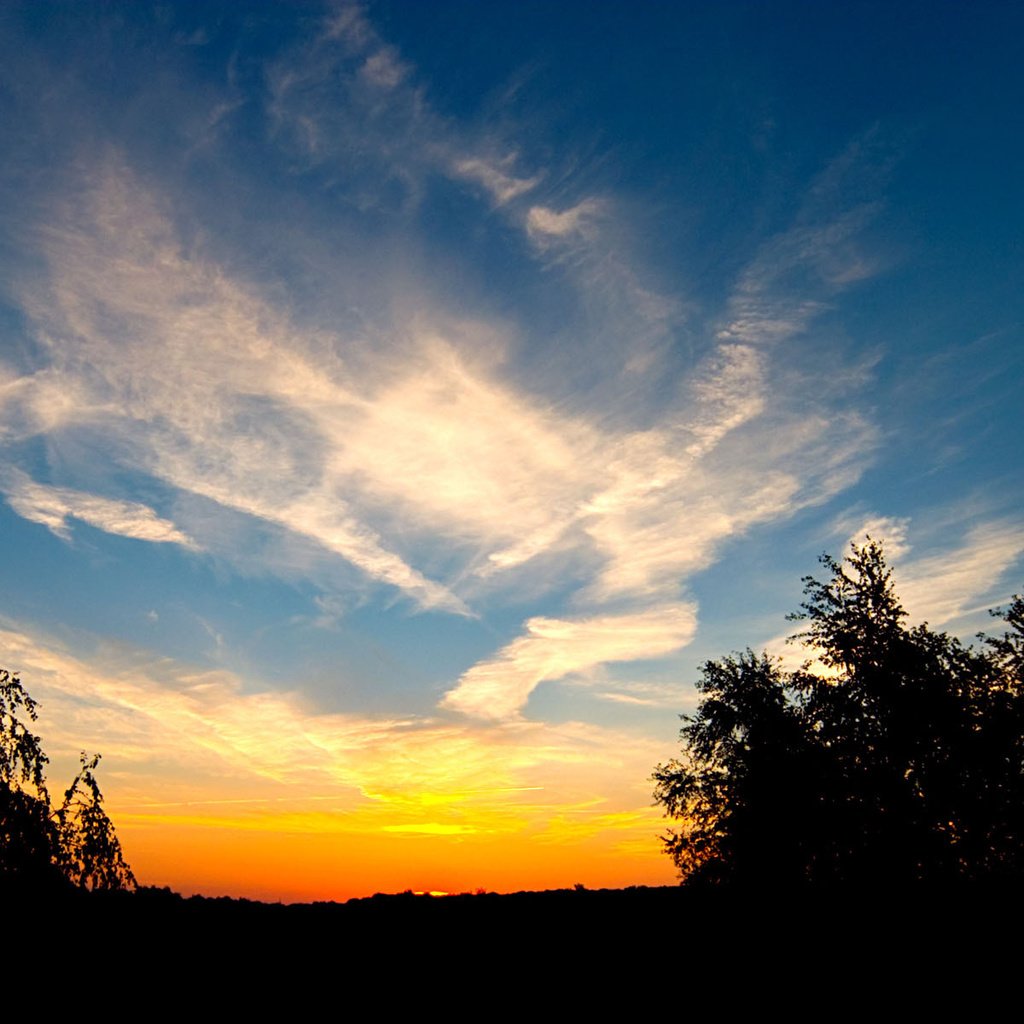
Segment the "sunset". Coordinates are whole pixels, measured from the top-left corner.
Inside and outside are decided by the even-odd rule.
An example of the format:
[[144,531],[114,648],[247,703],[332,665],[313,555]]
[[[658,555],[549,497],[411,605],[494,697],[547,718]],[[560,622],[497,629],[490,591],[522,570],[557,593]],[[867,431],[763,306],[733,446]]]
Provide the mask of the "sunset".
[[36,700],[50,793],[60,793],[93,752],[105,806],[139,885],[268,901],[344,900],[380,892],[474,892],[674,885],[679,879],[652,773],[680,753],[680,716],[697,712],[704,663],[750,647],[792,670],[816,653],[789,642],[808,576],[870,538],[881,545],[908,620],[970,644],[1024,588],[1022,256],[1021,8],[1008,3],[616,2],[61,3],[8,1],[0,12],[0,535],[3,541],[0,662]]

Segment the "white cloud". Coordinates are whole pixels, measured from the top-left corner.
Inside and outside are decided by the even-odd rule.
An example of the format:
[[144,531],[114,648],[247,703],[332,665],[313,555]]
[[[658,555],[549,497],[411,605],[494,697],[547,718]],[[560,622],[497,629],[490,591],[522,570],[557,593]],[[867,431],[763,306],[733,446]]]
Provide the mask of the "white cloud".
[[698,376],[692,388],[693,410],[685,426],[695,439],[685,450],[692,456],[701,456],[710,450],[731,431],[760,415],[765,407],[765,377],[763,356],[751,346],[736,344],[720,344],[708,364]]
[[[847,541],[843,554],[848,554],[851,543],[862,544],[868,536],[881,543],[887,564],[893,567],[893,582],[897,593],[912,623],[927,621],[933,628],[941,628],[979,611],[979,603],[990,599],[997,603],[1008,596],[1001,588],[1000,582],[1024,554],[1024,523],[1010,519],[994,519],[966,524],[958,517],[946,525],[940,553],[912,555],[911,536],[916,534],[924,541],[935,527],[912,530],[910,518],[873,515],[868,517]],[[950,530],[962,531],[959,540],[949,539]]]
[[56,535],[66,539],[70,536],[69,518],[77,519],[104,532],[155,543],[174,543],[187,548],[196,548],[195,542],[176,527],[174,523],[160,517],[148,506],[135,502],[107,498],[67,488],[53,487],[37,483],[20,470],[10,469],[3,473],[0,485],[11,508],[24,518],[44,525]]
[[376,87],[384,89],[391,89],[400,84],[408,72],[407,68],[399,59],[395,50],[390,47],[384,47],[367,58],[361,69],[362,76]]
[[670,709],[680,714],[696,708],[701,696],[691,685],[676,683],[629,681],[616,681],[608,688],[594,690],[594,695],[602,700],[633,706]]
[[500,164],[480,157],[462,157],[454,160],[452,164],[452,171],[455,176],[474,182],[484,187],[497,205],[503,205],[534,188],[540,180],[539,174],[527,178],[517,177],[503,169],[511,161],[503,160]]
[[[871,430],[858,420],[788,417],[774,410],[770,417],[759,418],[730,399],[720,404],[721,423],[699,415],[700,439],[684,447],[678,434],[668,431],[630,438],[607,456],[614,486],[597,495],[588,507],[583,527],[604,560],[585,593],[589,599],[602,601],[622,595],[662,598],[677,593],[682,580],[710,564],[721,544],[758,524],[787,518],[798,510],[824,501],[850,484],[859,473],[872,439]],[[761,399],[755,391],[747,400],[756,408]],[[681,438],[691,439],[694,434],[681,426]],[[674,455],[677,445],[684,455]]]
[[730,313],[734,316],[727,325],[718,331],[717,336],[723,340],[734,340],[752,343],[768,343],[782,341],[805,331],[812,320],[827,307],[822,303],[808,300],[789,303],[782,299],[756,300],[745,297],[732,300]]
[[357,482],[368,501],[397,510],[403,519],[456,541],[463,538],[488,546],[516,541],[519,546],[548,538],[594,484],[594,457],[604,438],[583,421],[555,415],[493,379],[484,370],[469,363],[447,341],[427,336],[392,379],[384,381],[358,416],[336,433],[338,440],[332,464],[338,473]]
[[882,265],[863,250],[860,236],[881,208],[875,201],[849,206],[844,183],[863,174],[870,165],[860,147],[856,144],[830,163],[812,186],[793,225],[764,243],[741,275],[727,306],[726,321],[718,331],[718,338],[758,344],[776,343],[805,332],[814,318],[829,308],[832,297],[847,287],[877,274]]
[[534,240],[545,245],[552,239],[564,239],[585,233],[588,226],[601,209],[601,203],[592,199],[582,201],[574,206],[559,212],[540,205],[531,207],[527,215],[526,222],[527,231]]
[[637,613],[568,620],[537,617],[525,622],[526,634],[511,642],[493,658],[475,665],[460,677],[458,685],[445,696],[441,705],[480,718],[501,720],[515,717],[525,705],[531,692],[542,682],[559,680],[574,673],[585,672],[607,662],[654,658],[668,654],[690,643],[696,629],[696,610],[693,604],[677,603],[652,608]]
[[977,603],[997,591],[996,602],[1005,599],[1006,594],[998,594],[999,581],[1019,560],[1024,552],[1024,524],[1014,521],[995,521],[976,525],[969,530],[962,544],[951,549],[901,564],[894,575],[898,594],[913,621],[926,621],[935,628],[955,621],[962,615],[977,611]]
[[376,532],[358,519],[342,496],[342,482],[332,468],[333,446],[367,402],[347,384],[345,368],[323,339],[298,336],[283,318],[212,266],[183,255],[171,225],[154,200],[123,167],[110,165],[69,224],[49,232],[50,288],[26,295],[26,304],[47,337],[54,365],[52,375],[36,375],[43,386],[64,394],[60,427],[82,422],[94,430],[106,450],[117,437],[124,454],[137,467],[179,488],[311,539],[354,564],[371,578],[398,587],[424,606],[466,613],[463,603],[384,546]]

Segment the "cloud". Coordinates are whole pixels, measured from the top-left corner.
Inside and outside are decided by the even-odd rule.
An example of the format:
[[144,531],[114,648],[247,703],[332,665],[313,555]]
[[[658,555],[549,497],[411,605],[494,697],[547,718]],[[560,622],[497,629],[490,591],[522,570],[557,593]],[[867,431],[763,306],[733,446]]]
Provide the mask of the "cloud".
[[422,605],[466,614],[465,605],[441,585],[429,580],[382,544],[378,534],[351,512],[332,464],[332,444],[366,406],[365,399],[350,387],[343,363],[321,339],[298,335],[283,317],[210,264],[184,254],[173,227],[154,199],[121,164],[108,164],[76,213],[46,235],[51,271],[49,287],[26,291],[26,305],[47,341],[53,369],[24,381],[25,403],[39,404],[31,391],[38,386],[63,394],[58,429],[78,425],[83,445],[91,436],[105,451],[113,447],[136,468],[180,489],[305,537],[351,562],[371,578],[397,587]]
[[[630,732],[575,723],[556,725],[518,721],[499,725],[317,712],[297,692],[272,692],[223,670],[204,670],[123,648],[98,648],[83,656],[31,630],[9,623],[0,625],[0,663],[16,669],[41,705],[39,728],[53,761],[73,765],[81,747],[106,751],[110,785],[103,786],[119,822],[172,824],[185,822],[245,828],[264,818],[268,827],[288,830],[409,831],[507,833],[554,826],[581,805],[640,814],[632,830],[649,838],[657,828],[644,780],[661,752],[659,743]],[[317,799],[329,801],[328,811],[315,811]]]
[[3,374],[0,365],[0,442],[12,444],[37,435],[57,431],[71,423],[81,423],[84,419],[91,418],[95,410],[90,408],[93,399],[88,387],[53,368],[49,368],[25,375]]
[[462,675],[457,686],[446,694],[441,705],[480,718],[501,720],[515,717],[525,705],[531,692],[542,682],[558,680],[575,673],[585,672],[607,662],[654,658],[668,654],[688,644],[696,631],[696,610],[693,604],[677,603],[635,613],[570,620],[536,617],[525,622],[526,635],[514,640],[491,659],[477,664]]
[[685,448],[688,455],[698,457],[707,453],[730,432],[757,417],[764,411],[766,386],[763,355],[750,346],[737,344],[719,344],[691,386],[692,410],[684,426],[695,439]]
[[[999,520],[972,526],[960,545],[936,554],[901,563],[895,574],[897,592],[913,621],[926,621],[935,628],[954,622],[963,615],[979,611],[976,604],[999,587],[999,581],[1020,559],[1024,551],[1024,524],[1010,520]],[[1001,594],[994,597],[996,603],[1009,595]]]
[[596,200],[588,199],[560,212],[539,205],[531,207],[526,218],[527,233],[538,243],[544,245],[548,244],[554,239],[562,240],[585,233],[588,227],[601,208],[601,204]]
[[494,205],[501,208],[534,188],[543,178],[542,171],[527,175],[516,172],[517,151],[488,126],[461,127],[437,113],[416,81],[415,69],[403,59],[396,47],[386,44],[360,8],[350,7],[326,22],[322,33],[285,51],[268,70],[269,112],[277,144],[299,160],[311,166],[344,169],[344,175],[334,175],[334,189],[341,189],[363,209],[390,209],[396,183],[405,192],[409,205],[416,206],[434,174],[481,187]]
[[[876,275],[883,267],[879,257],[866,249],[862,235],[882,208],[876,198],[862,198],[877,191],[877,179],[882,176],[885,162],[876,160],[866,140],[858,140],[828,164],[809,189],[796,219],[788,228],[764,242],[741,275],[727,305],[726,319],[716,334],[720,339],[770,345],[805,332],[814,318],[829,308],[835,296],[851,285]],[[850,203],[849,195],[858,196],[863,201]]]
[[[662,432],[630,438],[607,456],[615,486],[596,496],[587,509],[593,516],[584,520],[584,529],[603,556],[603,565],[584,593],[591,600],[604,601],[624,594],[651,599],[677,593],[683,579],[709,566],[721,544],[758,524],[787,518],[798,510],[823,502],[856,480],[873,440],[873,431],[858,418],[795,417],[774,411],[769,418],[743,412],[734,402],[720,403],[718,425],[711,417],[698,417],[697,442],[683,424],[678,432]],[[701,457],[677,456],[674,451],[688,447]],[[754,392],[747,400],[756,408],[761,398]]]
[[488,546],[526,538],[549,537],[563,518],[589,492],[595,468],[591,463],[603,437],[583,420],[560,416],[540,407],[469,362],[444,338],[425,334],[416,349],[409,353],[402,368],[382,384],[358,417],[352,419],[337,447],[334,464],[339,472],[358,481],[367,500],[396,511],[408,521],[457,541],[462,537]]
[[[837,449],[813,451],[829,433],[842,435],[840,419],[823,435],[804,423],[776,424],[774,440],[758,450],[760,486],[752,491],[728,459],[715,456],[723,442],[763,413],[766,376],[761,356],[747,345],[723,343],[688,389],[676,425],[631,433],[609,433],[583,416],[559,414],[508,386],[497,375],[505,342],[484,324],[414,320],[378,354],[346,358],[346,339],[299,333],[283,316],[198,255],[186,255],[155,198],[121,165],[109,165],[73,216],[46,236],[52,275],[48,288],[28,293],[26,304],[48,342],[53,366],[23,383],[23,401],[32,406],[34,387],[65,395],[56,432],[76,425],[80,444],[92,437],[107,451],[115,437],[122,460],[178,489],[315,542],[381,583],[396,587],[422,606],[466,614],[466,605],[448,587],[429,579],[386,542],[382,533],[439,538],[465,554],[484,576],[514,568],[560,548],[591,547],[607,564],[588,594],[601,601],[617,594],[660,594],[678,585],[680,576],[704,565],[720,539],[806,503],[806,480],[833,463]],[[775,448],[792,471],[764,458]]]
[[400,84],[408,72],[408,68],[398,59],[396,51],[390,47],[385,47],[368,57],[362,67],[361,72],[363,77],[377,87],[384,89],[391,89]]
[[881,544],[888,564],[895,564],[905,557],[911,549],[907,539],[910,520],[905,517],[885,517],[876,515],[868,518],[851,535],[844,548],[844,554],[850,550],[851,545],[861,546],[869,539]]
[[[280,562],[296,554],[292,579],[308,569],[311,549],[357,568],[368,582],[395,588],[418,607],[465,615],[479,595],[536,593],[558,580],[574,612],[600,621],[610,605],[669,607],[680,601],[688,577],[708,566],[726,540],[830,497],[855,480],[870,454],[874,433],[858,416],[790,400],[761,342],[801,330],[851,274],[832,266],[832,252],[848,248],[872,211],[865,205],[838,217],[824,200],[763,247],[737,281],[717,343],[696,367],[681,355],[680,334],[689,306],[650,284],[613,195],[565,198],[544,168],[529,168],[513,140],[489,130],[458,127],[432,110],[411,66],[380,38],[360,7],[336,10],[317,39],[284,53],[266,72],[276,143],[302,166],[317,166],[338,186],[330,197],[363,213],[376,207],[351,193],[398,174],[421,199],[438,173],[482,187],[502,223],[523,233],[523,252],[546,274],[562,273],[577,306],[564,340],[531,349],[531,319],[501,328],[470,315],[474,296],[423,293],[422,281],[401,278],[381,288],[390,309],[359,312],[358,328],[313,327],[283,301],[271,302],[226,259],[215,259],[184,211],[114,153],[87,173],[80,189],[52,207],[52,221],[37,235],[50,275],[23,286],[24,305],[49,366],[23,377],[0,377],[22,417],[0,415],[0,431],[37,430],[57,445],[74,430],[77,444],[175,489],[175,514],[198,544],[242,565],[259,530],[275,535]],[[544,361],[556,347],[571,365],[563,395]],[[330,627],[340,606],[330,605],[315,622]],[[343,258],[335,277],[359,276]]]
[[609,702],[642,707],[667,708],[679,713],[695,709],[700,699],[699,695],[691,685],[676,683],[629,681],[615,681],[613,688],[593,690],[594,696]]
[[66,488],[52,487],[35,482],[18,469],[7,469],[0,480],[0,485],[11,508],[24,518],[44,525],[63,540],[70,537],[69,518],[74,518],[104,532],[155,543],[174,543],[194,550],[198,545],[170,521],[160,517],[148,506],[136,502],[111,499]]
[[503,169],[513,161],[507,157],[500,164],[478,157],[465,157],[454,160],[451,166],[455,176],[474,182],[484,187],[497,205],[503,205],[534,188],[540,180],[540,175],[525,178],[517,177]]
[[[36,430],[58,444],[73,431],[76,445],[171,486],[182,515],[201,498],[209,507],[183,525],[195,543],[240,565],[251,559],[255,526],[304,543],[280,542],[268,567],[290,579],[309,571],[312,547],[354,566],[368,582],[395,588],[418,606],[467,616],[470,597],[572,583],[575,608],[596,611],[623,598],[658,605],[678,600],[688,576],[707,567],[726,540],[825,500],[855,481],[875,442],[871,428],[855,415],[788,402],[763,347],[731,337],[720,339],[697,368],[675,367],[675,396],[661,404],[655,424],[638,430],[630,421],[647,388],[666,384],[636,369],[669,332],[672,304],[643,288],[614,251],[614,207],[588,199],[562,210],[534,204],[523,223],[553,240],[579,242],[583,255],[567,269],[580,291],[607,305],[604,329],[623,332],[629,343],[604,346],[622,365],[599,369],[608,382],[635,373],[637,394],[582,394],[559,404],[529,386],[529,366],[513,363],[514,332],[477,319],[434,312],[429,302],[397,307],[372,325],[372,341],[348,331],[309,330],[194,245],[186,247],[167,201],[112,154],[64,204],[54,204],[52,222],[38,235],[50,276],[22,283],[23,303],[49,364],[31,375],[1,378],[17,410],[0,418],[8,432]],[[768,271],[759,271],[762,293],[770,292]]]

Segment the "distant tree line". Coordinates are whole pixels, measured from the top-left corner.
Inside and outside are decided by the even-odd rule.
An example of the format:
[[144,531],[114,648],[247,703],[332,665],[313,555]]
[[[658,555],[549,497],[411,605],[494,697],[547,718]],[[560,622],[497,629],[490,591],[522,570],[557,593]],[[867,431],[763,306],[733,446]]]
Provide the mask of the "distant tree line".
[[80,769],[57,805],[51,801],[44,770],[49,761],[30,726],[37,718],[37,704],[24,688],[17,675],[0,668],[0,890],[24,894],[73,890],[134,890],[136,881],[125,859],[112,822],[102,807],[103,798],[95,774],[100,755],[81,755]]
[[679,824],[663,840],[684,881],[692,885],[729,884],[761,888],[815,884],[883,886],[964,881],[1019,881],[1024,867],[1024,601],[1016,597],[1008,609],[992,613],[1002,619],[1006,630],[996,637],[979,635],[980,649],[922,625],[909,629],[880,546],[870,540],[842,562],[822,556],[830,577],[824,582],[806,576],[802,611],[790,617],[806,625],[799,637],[815,657],[796,671],[785,671],[777,659],[750,651],[706,663],[697,687],[703,697],[695,715],[683,717],[683,756],[655,768],[655,798]]

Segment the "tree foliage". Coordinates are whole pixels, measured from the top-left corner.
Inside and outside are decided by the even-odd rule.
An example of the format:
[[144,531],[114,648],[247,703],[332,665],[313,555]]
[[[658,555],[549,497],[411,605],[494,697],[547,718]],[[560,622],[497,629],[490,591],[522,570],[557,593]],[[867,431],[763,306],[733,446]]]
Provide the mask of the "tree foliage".
[[824,582],[806,576],[802,610],[791,618],[805,623],[801,638],[818,658],[792,673],[765,654],[745,653],[706,663],[697,686],[703,697],[695,716],[684,716],[683,757],[657,767],[655,798],[680,825],[663,840],[684,880],[696,883],[786,884],[823,883],[878,885],[1019,877],[1024,865],[1024,605],[1018,597],[1002,616],[1008,630],[976,650],[924,625],[909,629],[880,546],[870,540],[842,562],[822,556],[830,577]]
[[81,754],[81,767],[59,806],[53,808],[46,785],[45,768],[48,763],[39,738],[28,726],[37,720],[37,705],[23,687],[17,675],[0,668],[0,884],[17,885],[21,890],[57,889],[68,886],[88,890],[122,890],[135,888],[135,878],[125,860],[113,826],[102,806],[103,798],[94,773],[100,757]]

